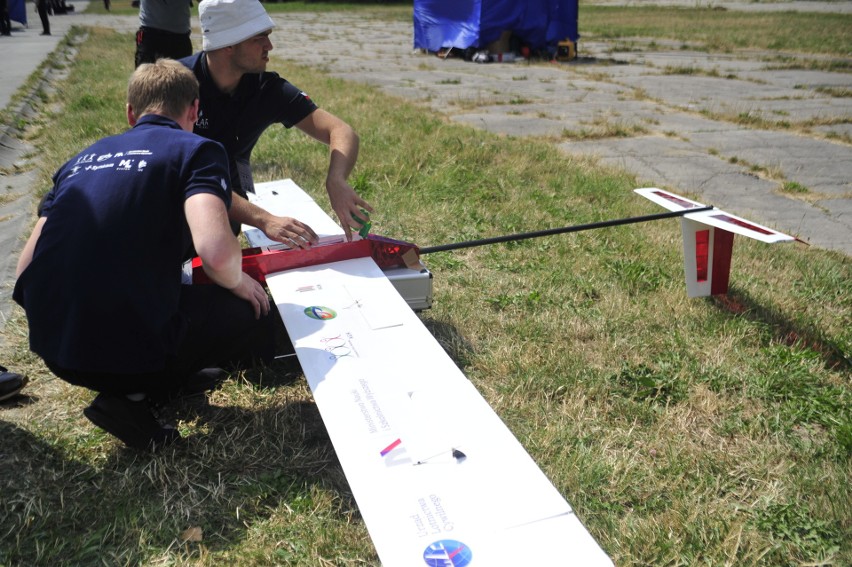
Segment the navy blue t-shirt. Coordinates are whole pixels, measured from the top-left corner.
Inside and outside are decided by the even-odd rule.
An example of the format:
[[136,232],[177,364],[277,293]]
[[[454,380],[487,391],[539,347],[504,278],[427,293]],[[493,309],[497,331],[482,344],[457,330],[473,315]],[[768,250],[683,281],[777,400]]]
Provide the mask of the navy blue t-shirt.
[[231,202],[226,155],[221,145],[182,130],[178,124],[164,116],[146,115],[128,132],[100,140],[63,165],[53,177],[54,186],[43,201],[39,215],[47,217],[30,264],[17,280],[14,297],[25,309],[29,323],[31,349],[48,362],[67,369],[95,372],[143,373],[163,369],[167,356],[174,353],[186,324],[178,313],[183,255],[191,239],[184,211],[184,201],[194,194],[207,193],[220,197],[228,208]]
[[318,109],[306,94],[274,72],[243,75],[234,93],[229,95],[219,90],[209,72],[204,51],[179,60],[193,71],[200,84],[200,102],[199,117],[194,127],[194,133],[221,143],[228,153],[232,185],[235,192],[245,197],[246,190],[239,179],[238,160],[248,165],[252,150],[263,133],[270,125],[279,123],[288,129]]

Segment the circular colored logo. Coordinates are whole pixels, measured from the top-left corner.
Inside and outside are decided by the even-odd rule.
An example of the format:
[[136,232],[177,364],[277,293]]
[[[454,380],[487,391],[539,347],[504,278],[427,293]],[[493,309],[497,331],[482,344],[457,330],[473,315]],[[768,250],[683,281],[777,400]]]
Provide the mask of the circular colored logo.
[[423,557],[426,564],[432,567],[464,567],[470,564],[472,560],[472,551],[464,544],[455,540],[439,540],[428,546],[424,552]]
[[319,306],[311,306],[304,309],[304,313],[310,318],[320,320],[325,320],[332,319],[336,317],[336,312],[330,308]]

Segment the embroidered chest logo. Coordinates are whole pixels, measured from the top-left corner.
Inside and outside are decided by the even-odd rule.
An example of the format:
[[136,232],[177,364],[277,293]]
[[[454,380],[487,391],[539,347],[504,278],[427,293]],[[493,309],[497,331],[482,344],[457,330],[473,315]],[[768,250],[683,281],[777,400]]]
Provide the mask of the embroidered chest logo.
[[209,119],[203,116],[204,111],[199,109],[198,118],[195,124],[195,128],[205,130],[209,128]]

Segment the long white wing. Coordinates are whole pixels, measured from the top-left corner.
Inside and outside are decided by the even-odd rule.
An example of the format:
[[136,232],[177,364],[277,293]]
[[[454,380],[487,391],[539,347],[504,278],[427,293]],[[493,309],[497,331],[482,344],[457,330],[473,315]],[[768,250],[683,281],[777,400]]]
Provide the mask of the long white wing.
[[569,505],[421,322],[371,258],[362,258],[267,275],[267,284],[278,307],[362,515],[384,566],[444,565],[449,566],[584,565],[612,565],[610,561],[571,510]]

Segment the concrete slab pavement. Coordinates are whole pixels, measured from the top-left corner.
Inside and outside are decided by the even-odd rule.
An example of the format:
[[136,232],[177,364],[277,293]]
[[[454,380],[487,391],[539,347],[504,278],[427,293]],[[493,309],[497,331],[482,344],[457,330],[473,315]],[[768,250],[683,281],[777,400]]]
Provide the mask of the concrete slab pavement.
[[[701,200],[796,235],[814,245],[852,255],[852,218],[849,213],[852,185],[852,140],[848,135],[852,114],[852,74],[808,70],[809,63],[822,59],[802,55],[791,65],[789,53],[755,52],[717,54],[683,48],[682,42],[636,40],[631,51],[614,51],[612,42],[581,40],[582,61],[572,64],[480,64],[413,53],[410,24],[402,22],[378,25],[349,16],[302,14],[279,21],[272,39],[286,58],[327,71],[341,78],[373,84],[387,93],[418,101],[455,121],[504,135],[545,137],[566,154],[592,156],[606,165],[624,168],[637,176],[638,185],[654,185],[696,194]],[[310,29],[311,49],[295,49],[306,29]],[[825,6],[845,13],[852,1]],[[784,2],[772,5],[781,10],[789,6]]]
[[[14,117],[27,118],[32,112],[31,99],[55,77],[47,67],[39,68],[54,53],[73,24],[83,19],[79,14],[73,13],[50,18],[51,36],[41,35],[42,27],[33,3],[26,3],[28,27],[18,22],[12,22],[12,35],[0,37],[0,50],[3,60],[0,84],[0,108]],[[32,210],[35,177],[32,170],[24,162],[31,148],[23,141],[15,119],[11,125],[0,125],[0,283],[0,330],[4,327],[11,309],[11,295],[14,282],[14,275],[20,248],[34,220]],[[23,88],[32,77],[28,89]]]
[[72,21],[79,21],[79,14],[69,14],[50,18],[52,36],[41,36],[42,28],[41,23],[32,3],[26,3],[28,25],[12,21],[12,36],[0,36],[0,50],[3,54],[2,79],[0,83],[0,108],[6,109],[14,94],[44,61],[57,46],[69,29]]
[[[414,100],[456,122],[511,136],[541,136],[553,142],[555,149],[570,155],[592,156],[605,165],[621,167],[635,174],[640,185],[655,185],[694,194],[701,200],[798,236],[812,244],[852,256],[852,78],[850,73],[824,71],[812,62],[821,58],[795,54],[791,65],[789,53],[765,52],[707,53],[675,42],[635,40],[627,52],[610,41],[581,40],[581,61],[558,65],[544,63],[480,64],[413,53],[411,22],[381,22],[353,13],[296,13],[273,17],[278,26],[271,36],[276,49],[273,54],[345,79],[374,85],[389,94]],[[28,78],[57,48],[72,25],[100,25],[131,33],[139,25],[136,16],[90,15],[83,13],[88,2],[75,2],[76,12],[51,18],[52,36],[40,36],[41,26],[32,4],[28,4],[29,29],[16,24],[12,37],[0,37],[4,63],[0,85],[0,107],[13,114],[26,114],[28,98],[38,87],[19,93]],[[0,305],[0,325],[4,324],[20,241],[32,223],[32,179],[19,164],[28,150],[11,131],[0,132],[0,196]],[[852,13],[852,2],[695,2],[688,0],[658,0],[627,3],[721,7],[740,10],[798,10]],[[793,183],[804,192],[784,192],[785,184]],[[73,48],[63,48],[62,57],[73,57]],[[598,5],[611,0],[590,0]]]
[[89,1],[72,1],[75,10],[66,14],[50,16],[51,36],[42,35],[42,26],[33,3],[26,3],[28,25],[12,22],[12,36],[0,38],[0,51],[3,61],[0,77],[0,109],[14,117],[10,124],[0,126],[0,331],[4,327],[11,310],[11,295],[14,284],[14,274],[20,250],[34,221],[35,174],[28,162],[32,148],[27,144],[18,128],[18,119],[25,119],[34,115],[32,101],[42,91],[49,91],[53,82],[62,78],[68,63],[75,56],[75,48],[67,40],[69,32],[73,26],[100,25],[131,32],[138,27],[138,17],[106,15],[88,15],[84,13]]

